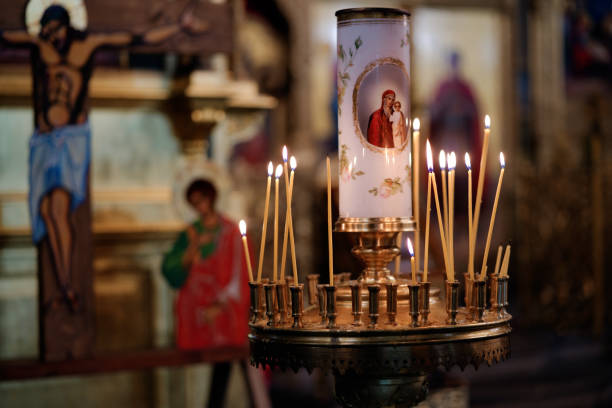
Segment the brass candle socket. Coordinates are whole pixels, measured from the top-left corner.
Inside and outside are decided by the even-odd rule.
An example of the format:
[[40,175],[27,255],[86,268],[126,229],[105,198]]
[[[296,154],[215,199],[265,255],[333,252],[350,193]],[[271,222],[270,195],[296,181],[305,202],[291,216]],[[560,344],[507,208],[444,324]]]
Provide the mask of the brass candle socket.
[[304,284],[299,284],[297,285],[293,285],[289,287],[291,295],[291,308],[293,320],[292,328],[303,328],[303,323],[302,319],[303,315],[303,300]]
[[408,285],[410,297],[409,310],[411,318],[411,323],[412,327],[419,327],[419,283],[415,282]]
[[447,319],[447,323],[451,325],[456,325],[457,323],[456,317],[458,309],[459,287],[459,282],[455,280],[456,281],[445,281],[446,303]]
[[387,307],[388,323],[394,326],[397,325],[396,318],[397,313],[398,295],[398,283],[385,283],[386,293],[386,303]]
[[285,295],[287,311],[287,316],[291,318],[291,310],[292,301],[289,288],[294,285],[294,281],[293,276],[286,276],[285,279],[285,291],[286,295]]
[[352,313],[354,318],[353,325],[356,326],[361,326],[362,305],[361,296],[361,284],[357,281],[351,281],[350,284],[351,291]]
[[336,292],[337,286],[327,285],[325,286],[326,296],[326,302],[328,325],[327,327],[331,329],[336,328],[336,319],[338,314],[337,310],[336,299]]
[[317,284],[318,299],[319,309],[319,314],[321,318],[321,324],[325,326],[327,319],[327,304],[325,288],[328,285],[322,284]]
[[369,314],[370,322],[368,328],[374,328],[376,327],[379,315],[379,299],[380,285],[368,285],[369,299]]
[[422,325],[428,325],[428,317],[430,313],[430,303],[429,294],[431,282],[420,282],[420,298],[419,313],[421,317],[421,321]]
[[279,281],[275,286],[276,294],[276,299],[278,307],[279,317],[279,323],[282,325],[287,323],[287,311],[290,310],[287,306],[287,283]]
[[267,283],[263,285],[265,294],[266,315],[268,319],[267,326],[275,326],[276,324],[275,318],[276,312],[276,295],[275,297],[276,292],[275,290],[276,284],[272,283]]
[[478,322],[484,322],[484,312],[486,308],[486,280],[478,280],[474,282],[473,291],[475,298],[475,315]]
[[265,318],[266,306],[265,294],[264,285],[269,283],[269,279],[267,278],[262,278],[260,282],[258,291],[259,293],[259,303],[258,320],[261,320]]
[[506,308],[508,305],[508,280],[509,280],[508,276],[501,276],[497,278],[497,291],[496,306],[495,308],[497,312],[497,317],[500,319],[506,316]]
[[317,287],[319,279],[319,274],[309,274],[306,278],[307,282],[308,304],[312,306],[317,304],[317,296],[318,292]]
[[259,310],[259,304],[260,298],[259,293],[261,289],[261,283],[255,282],[249,282],[250,302],[249,317],[250,323],[254,323],[258,320]]
[[499,275],[497,274],[491,274],[493,275],[489,275],[488,288],[490,288],[489,297],[489,303],[491,310],[496,310],[497,304],[497,295],[498,281]]
[[464,273],[464,300],[466,309],[470,314],[473,310],[473,298],[472,293],[473,295],[474,280],[470,278],[469,272]]

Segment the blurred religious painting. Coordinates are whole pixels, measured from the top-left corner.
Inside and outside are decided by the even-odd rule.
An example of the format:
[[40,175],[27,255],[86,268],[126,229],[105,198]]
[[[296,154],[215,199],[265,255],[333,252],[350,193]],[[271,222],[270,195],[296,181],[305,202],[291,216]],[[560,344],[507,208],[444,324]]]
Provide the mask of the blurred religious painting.
[[35,129],[29,144],[29,206],[33,241],[39,250],[39,266],[41,317],[41,354],[48,359],[59,359],[88,354],[93,340],[92,261],[91,215],[89,197],[89,188],[91,131],[88,119],[88,90],[93,68],[93,58],[96,50],[104,46],[126,46],[158,43],[183,30],[206,30],[206,23],[195,20],[187,10],[181,17],[181,22],[149,30],[143,34],[134,34],[129,32],[87,33],[87,11],[81,0],[61,0],[50,2],[39,0],[30,0],[26,6],[25,15],[27,30],[7,30],[0,33],[0,39],[4,44],[29,47],[32,67],[34,119]]
[[165,255],[162,266],[162,272],[169,285],[179,291],[175,306],[176,344],[181,349],[198,349],[206,347],[236,345],[245,345],[248,327],[248,280],[245,261],[241,253],[242,248],[241,237],[238,226],[215,209],[217,198],[217,188],[209,180],[197,178],[186,189],[185,198],[197,215],[197,219],[193,222],[180,234],[170,251]]
[[368,65],[357,80],[354,93],[354,111],[356,116],[355,120],[357,131],[361,138],[363,143],[372,150],[383,152],[382,148],[404,149],[408,141],[407,132],[408,124],[406,118],[410,111],[409,100],[409,81],[407,72],[402,62],[392,58],[385,58]]
[[[465,152],[470,152],[473,174],[480,175],[479,171],[481,151],[481,118],[479,112],[477,100],[473,89],[467,80],[462,77],[460,67],[460,55],[456,52],[452,52],[448,58],[449,68],[447,76],[442,79],[436,88],[430,106],[430,127],[429,138],[433,147],[438,150],[444,149],[448,152],[455,151],[460,158]],[[456,174],[456,190],[457,196],[467,196],[467,177],[466,172],[458,172]],[[456,215],[467,216],[467,206],[464,200],[457,200],[456,207]],[[487,184],[485,177],[485,189]]]
[[612,2],[601,0],[588,0],[586,1],[568,1],[567,5],[564,24],[565,70],[570,85],[579,85],[595,81],[607,83],[608,86],[612,85]]

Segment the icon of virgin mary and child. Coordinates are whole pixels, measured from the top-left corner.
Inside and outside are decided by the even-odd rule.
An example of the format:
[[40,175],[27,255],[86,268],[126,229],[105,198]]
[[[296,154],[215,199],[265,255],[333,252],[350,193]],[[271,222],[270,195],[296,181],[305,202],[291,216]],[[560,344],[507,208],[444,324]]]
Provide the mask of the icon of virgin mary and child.
[[384,148],[398,148],[404,145],[406,138],[406,122],[404,114],[401,111],[401,102],[396,99],[396,93],[392,90],[388,89],[382,93],[381,107],[370,115],[368,123],[367,134],[367,142],[373,145]]

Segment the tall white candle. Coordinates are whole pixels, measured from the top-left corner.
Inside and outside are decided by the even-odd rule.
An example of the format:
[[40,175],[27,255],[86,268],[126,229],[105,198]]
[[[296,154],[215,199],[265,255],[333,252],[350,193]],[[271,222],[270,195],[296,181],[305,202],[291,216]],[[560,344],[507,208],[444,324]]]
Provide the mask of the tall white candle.
[[250,282],[253,282],[253,275],[250,257],[247,241],[246,232],[246,223],[244,220],[240,220],[239,225],[239,227],[242,238],[244,253],[246,263]]
[[261,281],[263,263],[265,248],[266,235],[269,203],[271,183],[271,179],[274,169],[273,163],[269,161],[268,166],[268,171],[267,184],[265,196],[264,214],[263,219],[262,232],[258,264],[257,282]]

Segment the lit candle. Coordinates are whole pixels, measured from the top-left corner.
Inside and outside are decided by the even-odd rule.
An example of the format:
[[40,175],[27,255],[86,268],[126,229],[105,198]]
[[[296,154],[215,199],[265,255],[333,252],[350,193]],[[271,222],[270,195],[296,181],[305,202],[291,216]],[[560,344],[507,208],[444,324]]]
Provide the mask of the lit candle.
[[286,197],[286,201],[287,205],[283,238],[283,242],[281,254],[280,281],[284,281],[285,273],[286,262],[287,248],[287,243],[289,232],[291,228],[290,220],[289,215],[290,190],[291,188],[289,179],[288,164],[288,151],[286,146],[283,146],[282,151],[282,156],[283,162],[285,183]]
[[328,235],[328,250],[329,272],[329,283],[332,287],[334,285],[333,268],[333,253],[332,230],[332,225],[331,198],[332,200],[331,191],[331,176],[330,161],[329,157],[326,158],[327,180],[327,207]]
[[498,275],[500,271],[501,262],[502,250],[503,249],[502,245],[499,245],[498,248],[495,266],[494,273],[494,275]]
[[449,224],[447,232],[448,236],[449,252],[448,251],[449,259],[449,263],[451,270],[452,277],[455,275],[454,252],[454,199],[455,179],[456,157],[454,152],[451,152],[448,157],[447,163],[448,165],[449,185],[448,183],[449,191]]
[[500,277],[507,277],[508,275],[509,261],[510,256],[511,246],[508,244],[505,251],[501,269],[500,273]]
[[273,282],[277,282],[278,256],[278,219],[279,189],[279,179],[283,172],[283,168],[280,164],[276,166],[275,177],[275,199],[274,222],[274,231],[273,254],[274,258],[273,265]]
[[[447,277],[447,281],[454,281],[454,276],[449,275],[451,272],[449,266],[447,250],[445,234],[444,229],[443,219],[441,213],[439,199],[437,189],[437,185],[433,171],[433,166],[430,170],[429,174],[432,184],[432,189],[434,193],[434,197],[436,205],[440,235],[442,245],[443,255]],[[429,145],[429,141],[427,141],[427,147]],[[432,149],[429,147],[429,152]]]
[[250,257],[247,241],[246,232],[246,223],[244,220],[240,220],[239,225],[240,232],[242,236],[242,240],[243,244],[245,259],[247,267],[250,282],[253,282],[253,276]]
[[484,118],[485,125],[483,143],[483,149],[481,155],[476,197],[473,221],[472,244],[472,258],[474,257],[475,249],[475,244],[478,232],[478,228],[484,182],[486,174],[486,168],[490,131],[491,120],[488,114]]
[[431,202],[431,180],[433,172],[433,159],[431,149],[428,141],[426,147],[426,154],[428,173],[427,197],[426,210],[426,219],[425,234],[424,249],[423,272],[423,281],[427,283],[428,265],[429,234],[430,224]]
[[[446,238],[448,236],[448,204],[447,185],[446,162],[446,153],[442,149],[439,154],[439,165],[441,173],[442,188],[443,208],[443,226]],[[443,243],[448,247],[448,242]]]
[[410,258],[412,277],[412,283],[415,284],[417,283],[416,274],[416,270],[414,254],[414,250],[410,238],[406,238],[406,245],[410,254],[411,260]]
[[260,282],[261,278],[263,263],[265,248],[266,235],[269,204],[271,182],[271,178],[274,170],[273,162],[268,162],[268,174],[266,191],[265,198],[264,212],[262,230],[262,234],[260,246],[260,250],[258,264],[257,282]]
[[495,221],[496,212],[502,184],[505,167],[505,162],[503,153],[500,152],[499,160],[501,168],[492,211],[484,252],[482,264],[481,275],[480,279],[483,280],[484,278],[484,268],[487,262],[488,258],[488,254],[490,246],[490,242]]
[[415,222],[414,246],[415,250],[415,261],[418,269],[420,258],[420,205],[419,207],[420,199],[419,177],[420,163],[419,157],[420,157],[419,145],[420,133],[420,120],[416,117],[413,122],[413,166],[412,165],[413,173],[413,211]]
[[473,228],[472,221],[473,223],[472,214],[473,209],[472,204],[472,177],[471,162],[469,154],[466,151],[465,156],[465,162],[468,174],[468,272],[470,277],[473,281],[474,271],[474,263],[472,246],[473,244],[472,236],[473,232]]
[[291,248],[292,261],[292,265],[294,280],[294,284],[297,285],[298,283],[298,277],[295,246],[294,237],[292,226],[292,212],[291,208],[292,204],[292,196],[294,181],[294,174],[297,167],[297,161],[295,157],[291,155],[290,163],[291,171],[290,182],[288,206],[288,213],[287,217],[289,218],[289,233]]

